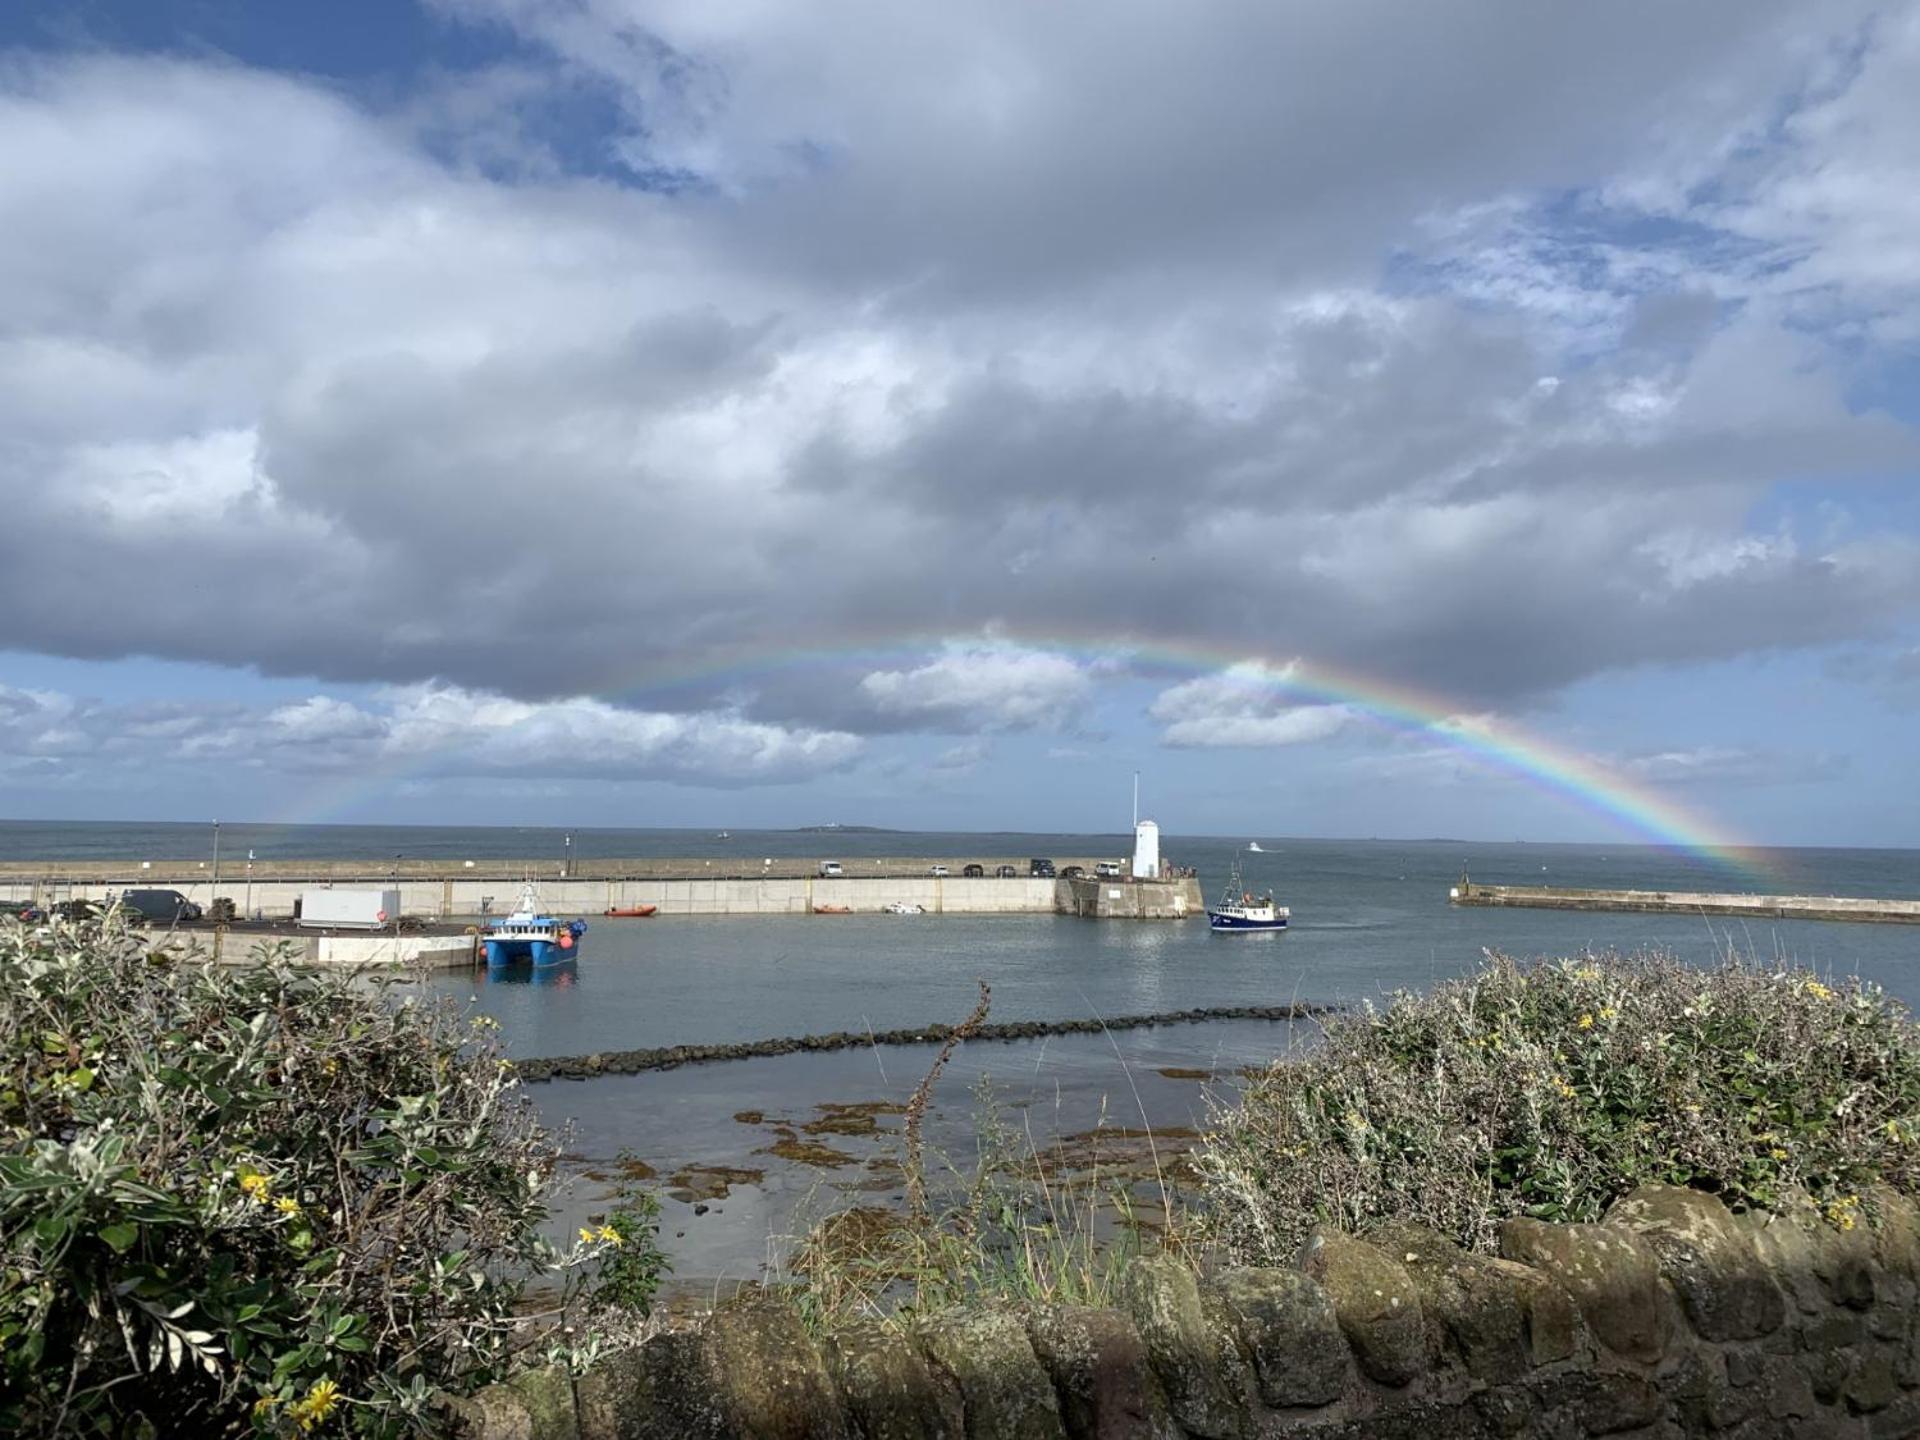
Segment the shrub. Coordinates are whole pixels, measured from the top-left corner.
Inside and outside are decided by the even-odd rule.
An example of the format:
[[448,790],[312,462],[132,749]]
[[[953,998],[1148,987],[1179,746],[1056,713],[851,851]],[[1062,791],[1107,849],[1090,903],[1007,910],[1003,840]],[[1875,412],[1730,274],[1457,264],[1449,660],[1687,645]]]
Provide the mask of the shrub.
[[1594,1222],[1615,1197],[1652,1181],[1711,1190],[1733,1207],[1774,1207],[1791,1187],[1809,1191],[1837,1226],[1853,1225],[1862,1187],[1876,1178],[1908,1190],[1920,1176],[1920,1044],[1903,1008],[1871,985],[1737,963],[1701,971],[1664,956],[1600,957],[1526,965],[1492,954],[1478,974],[1329,1020],[1322,1045],[1303,1059],[1279,1061],[1252,1081],[1238,1107],[1220,1113],[1199,1158],[1210,1232],[1241,1260],[1272,1263],[1290,1259],[1316,1222],[1357,1231],[1386,1216],[1422,1220],[1472,1248],[1492,1249],[1504,1217]]
[[606,1231],[561,1257],[539,1234],[557,1153],[480,1022],[340,974],[301,973],[271,953],[242,968],[149,951],[140,936],[110,925],[58,923],[45,929],[0,926],[0,1432],[25,1434],[396,1433],[428,1422],[435,1388],[464,1389],[501,1375],[529,1336],[528,1283],[558,1273],[550,1307],[564,1313],[580,1302],[583,1260],[652,1249],[652,1232],[625,1238]]

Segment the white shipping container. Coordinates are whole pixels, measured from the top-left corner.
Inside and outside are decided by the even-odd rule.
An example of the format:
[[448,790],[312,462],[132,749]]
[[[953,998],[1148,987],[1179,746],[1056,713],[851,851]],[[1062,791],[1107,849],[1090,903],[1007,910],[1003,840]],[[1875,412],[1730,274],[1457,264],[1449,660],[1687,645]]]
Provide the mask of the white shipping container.
[[400,891],[391,889],[380,890],[314,889],[302,892],[298,924],[303,926],[376,929],[393,923],[400,915]]

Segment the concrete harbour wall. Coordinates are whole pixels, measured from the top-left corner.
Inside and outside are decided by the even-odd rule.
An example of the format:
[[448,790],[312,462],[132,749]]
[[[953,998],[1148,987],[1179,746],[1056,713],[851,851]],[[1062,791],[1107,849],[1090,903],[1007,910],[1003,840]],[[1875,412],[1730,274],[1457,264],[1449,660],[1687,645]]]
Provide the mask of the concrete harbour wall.
[[[768,914],[813,915],[818,907],[844,907],[848,913],[872,913],[894,904],[917,906],[932,914],[1083,914],[1105,918],[1180,918],[1201,911],[1197,881],[1140,882],[928,875],[924,873],[823,878],[808,875],[729,878],[548,878],[535,881],[542,901],[558,915],[594,917],[611,908],[654,905],[661,916]],[[270,919],[291,917],[295,901],[307,890],[328,887],[400,890],[402,914],[437,921],[464,921],[510,911],[521,893],[521,882],[500,877],[476,879],[460,873],[353,881],[311,878],[253,879],[223,875],[216,891],[207,873],[190,870],[58,881],[0,876],[0,901],[46,904],[75,898],[101,900],[128,888],[175,889],[206,908],[217,895],[232,900],[242,913]]]
[[1734,1215],[1703,1193],[1648,1185],[1619,1200],[1600,1226],[1509,1221],[1500,1258],[1466,1253],[1418,1225],[1388,1225],[1365,1240],[1317,1231],[1292,1268],[1229,1270],[1203,1278],[1172,1259],[1150,1259],[1129,1268],[1117,1307],[981,1306],[934,1313],[895,1325],[865,1323],[815,1336],[777,1296],[748,1287],[702,1321],[605,1358],[580,1377],[543,1369],[452,1404],[456,1428],[471,1440],[726,1440],[749,1437],[974,1440],[1248,1440],[1269,1436],[1455,1440],[1524,1436],[1726,1436],[1741,1440],[1909,1436],[1920,1432],[1920,1209],[1885,1188],[1866,1195],[1868,1218],[1843,1231],[1812,1213]]
[[[1057,880],[1022,877],[1008,879],[919,876],[835,878],[791,877],[720,879],[552,878],[536,881],[542,901],[558,915],[594,917],[612,908],[654,904],[661,915],[812,914],[816,906],[845,906],[854,913],[879,911],[891,903],[922,906],[928,913],[1055,913]],[[432,920],[458,920],[508,912],[522,891],[518,880],[454,877],[349,880],[283,879],[246,881],[223,876],[217,892],[247,913],[275,919],[292,916],[294,902],[304,891],[334,885],[338,888],[399,889],[402,913]],[[217,893],[206,875],[194,871],[170,874],[157,873],[54,884],[17,878],[0,879],[0,901],[45,903],[75,898],[100,900],[127,888],[176,889],[206,908]]]
[[1592,889],[1544,886],[1510,886],[1467,883],[1451,888],[1449,898],[1454,905],[1631,912],[1700,914],[1768,919],[1795,919],[1865,923],[1920,923],[1920,900],[1821,896],[1788,896],[1727,893]]

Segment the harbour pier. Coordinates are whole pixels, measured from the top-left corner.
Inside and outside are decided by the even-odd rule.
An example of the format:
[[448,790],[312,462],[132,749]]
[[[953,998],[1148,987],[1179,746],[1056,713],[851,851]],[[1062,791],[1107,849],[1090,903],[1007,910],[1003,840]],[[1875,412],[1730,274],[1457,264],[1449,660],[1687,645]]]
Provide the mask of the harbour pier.
[[[1106,877],[1086,882],[1079,902],[1072,876],[1031,876],[1026,856],[847,858],[838,875],[820,875],[818,860],[646,859],[583,862],[402,860],[266,861],[223,865],[217,877],[206,862],[0,862],[0,907],[9,902],[47,906],[71,900],[102,901],[126,889],[175,889],[210,912],[215,897],[232,901],[241,916],[290,918],[302,893],[321,888],[398,890],[401,914],[433,922],[472,922],[511,910],[525,878],[532,878],[548,908],[556,914],[593,917],[609,910],[653,906],[659,917],[782,914],[813,916],[870,913],[898,905],[936,914],[1077,914],[1095,918],[1177,918],[1203,911],[1197,880]],[[1092,877],[1101,863],[1118,864],[1114,857],[1059,857],[1057,870],[1079,867]]]
[[1469,906],[1706,915],[1757,919],[1920,924],[1920,899],[1878,899],[1835,896],[1812,896],[1582,888],[1522,885],[1487,885],[1464,878],[1448,892],[1452,905]]

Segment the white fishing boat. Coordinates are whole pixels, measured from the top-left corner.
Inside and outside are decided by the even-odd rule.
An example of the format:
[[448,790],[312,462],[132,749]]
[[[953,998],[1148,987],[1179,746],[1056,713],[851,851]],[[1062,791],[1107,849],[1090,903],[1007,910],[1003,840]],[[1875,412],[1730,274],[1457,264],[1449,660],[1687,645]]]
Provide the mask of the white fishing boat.
[[1261,845],[1256,841],[1250,841],[1246,849],[1251,853],[1266,853]]
[[925,913],[925,908],[921,905],[900,901],[893,901],[881,907],[884,913],[899,915],[919,915]]
[[1271,891],[1257,896],[1249,889],[1244,888],[1239,866],[1236,861],[1221,900],[1208,909],[1210,928],[1213,932],[1237,933],[1272,932],[1286,929],[1290,918],[1290,909],[1276,905]]

